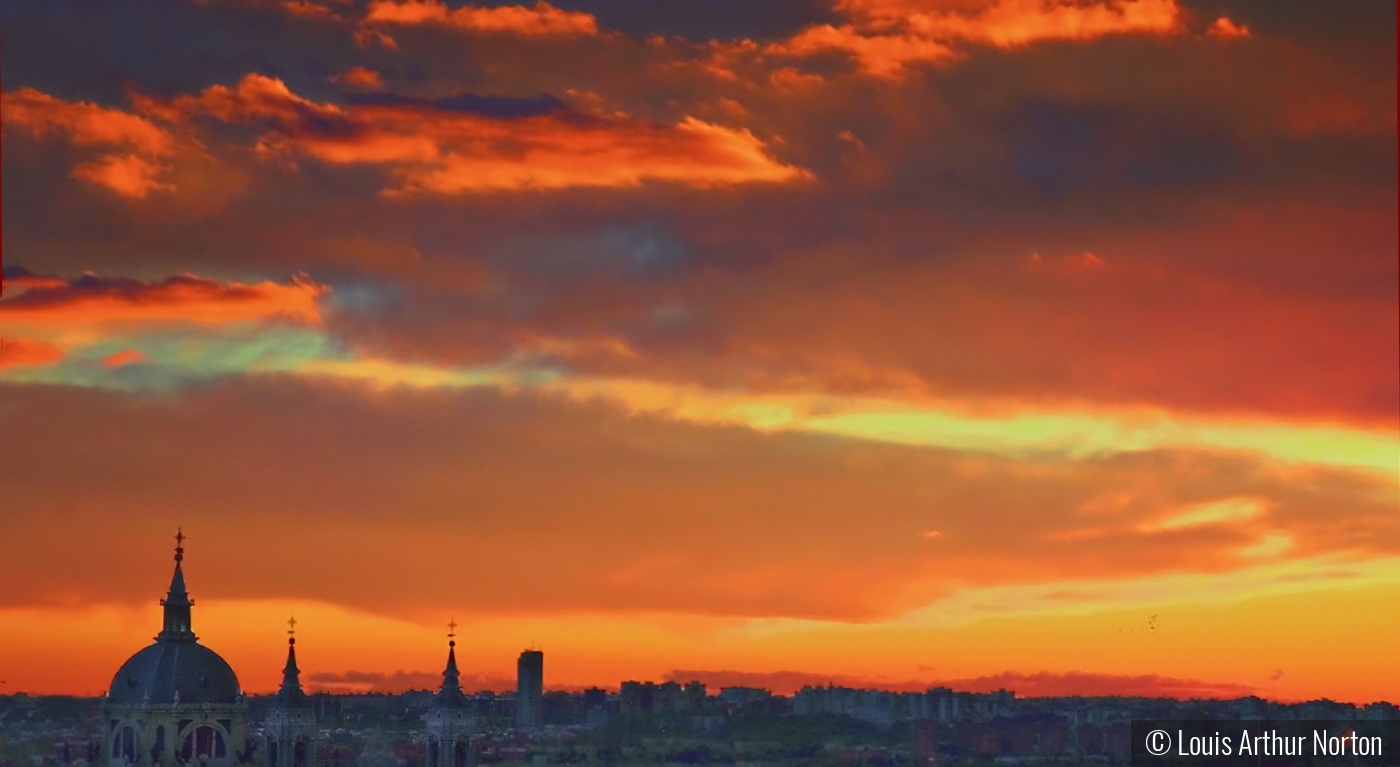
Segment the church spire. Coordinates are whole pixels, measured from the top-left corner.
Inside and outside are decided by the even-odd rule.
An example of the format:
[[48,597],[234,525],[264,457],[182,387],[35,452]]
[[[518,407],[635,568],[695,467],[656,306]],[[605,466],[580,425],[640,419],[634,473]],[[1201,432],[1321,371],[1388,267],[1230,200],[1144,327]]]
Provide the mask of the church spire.
[[295,618],[291,617],[288,621],[289,628],[288,632],[288,657],[283,672],[282,690],[288,690],[294,689],[299,691],[301,689],[299,681],[299,669],[296,664],[295,649]]
[[455,657],[455,629],[457,625],[454,620],[448,624],[449,650],[447,664],[443,674],[444,679],[442,687],[436,697],[436,704],[445,707],[457,707],[465,704],[465,695],[460,686],[460,676]]
[[289,626],[288,651],[287,660],[284,667],[282,684],[276,696],[276,704],[283,707],[310,707],[310,702],[299,683],[299,669],[296,662],[295,649],[295,626],[297,622],[293,616],[287,622]]
[[177,528],[174,571],[168,595],[160,601],[164,609],[163,628],[157,640],[193,640],[197,639],[192,630],[191,619],[191,610],[193,603],[187,592],[181,564],[184,556],[183,541],[185,537],[181,530]]

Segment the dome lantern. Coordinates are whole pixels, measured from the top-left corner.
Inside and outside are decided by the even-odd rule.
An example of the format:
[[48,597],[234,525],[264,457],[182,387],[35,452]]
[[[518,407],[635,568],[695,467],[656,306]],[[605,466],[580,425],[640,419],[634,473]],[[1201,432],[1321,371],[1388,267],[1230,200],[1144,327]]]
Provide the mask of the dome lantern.
[[175,555],[175,565],[171,583],[167,596],[161,600],[164,611],[163,629],[156,639],[170,641],[198,641],[192,630],[191,615],[193,603],[187,592],[182,569],[184,550],[182,544],[185,537],[180,529],[177,529]]

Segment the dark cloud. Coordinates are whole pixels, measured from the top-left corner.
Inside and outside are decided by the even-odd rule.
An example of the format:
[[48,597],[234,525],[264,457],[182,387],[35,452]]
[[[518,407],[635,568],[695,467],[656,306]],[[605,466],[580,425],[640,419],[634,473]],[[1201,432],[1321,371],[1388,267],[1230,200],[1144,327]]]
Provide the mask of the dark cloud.
[[1397,6],[1389,2],[1356,2],[1336,4],[1320,4],[1304,0],[1181,0],[1182,6],[1206,21],[1223,15],[1244,24],[1256,35],[1288,40],[1303,46],[1316,49],[1331,57],[1350,61],[1372,69],[1375,76],[1394,79],[1396,74]]
[[[327,672],[308,672],[305,676],[307,687],[313,692],[327,692],[340,694],[355,693],[400,693],[411,690],[422,690],[435,691],[443,686],[442,672],[412,671],[397,671],[392,673],[359,671]],[[481,675],[468,673],[460,676],[460,683],[463,689],[469,693],[480,691],[504,692],[516,689],[515,680],[505,676]]]
[[[391,299],[337,313],[329,319],[332,334],[374,356],[456,364],[493,364],[542,339],[580,343],[616,338],[635,354],[596,354],[582,349],[565,366],[596,374],[768,392],[809,390],[901,396],[914,392],[1006,397],[1024,402],[1153,404],[1185,412],[1294,416],[1385,423],[1396,414],[1397,341],[1392,323],[1394,286],[1387,282],[1386,237],[1363,241],[1357,235],[1391,213],[1266,207],[1243,221],[1228,221],[1171,234],[1082,232],[1070,238],[985,234],[978,254],[918,255],[911,234],[926,231],[892,216],[884,227],[832,239],[825,247],[786,253],[775,263],[717,270],[704,241],[685,227],[683,269],[649,278],[634,272],[628,243],[588,233],[491,246],[501,255],[476,260],[472,285],[453,278],[446,256],[425,257],[424,275],[441,270],[441,281],[394,291]],[[1260,285],[1244,253],[1268,253],[1274,262],[1273,286]],[[1350,262],[1317,260],[1344,242],[1355,242]],[[964,249],[955,222],[941,234]]]
[[637,278],[662,277],[675,274],[690,257],[688,245],[670,233],[665,225],[653,220],[630,225],[618,224],[575,236],[521,237],[503,248],[501,255],[493,260],[499,269],[508,274],[524,270],[529,277],[552,281],[563,280],[573,284],[578,279],[598,272],[619,274]]
[[132,4],[111,0],[57,0],[39,3],[6,3],[0,6],[0,25],[24,33],[6,35],[0,84],[8,91],[24,85],[68,99],[92,100],[109,106],[124,102],[123,92],[129,85],[160,93],[190,93],[216,83],[232,84],[251,71],[282,78],[302,92],[329,93],[328,76],[352,66],[361,55],[345,27],[286,14],[269,5],[222,2],[199,3],[186,0],[161,0]]
[[529,98],[515,98],[467,93],[436,99],[420,99],[387,92],[351,93],[344,97],[346,103],[357,105],[388,106],[405,106],[451,112],[466,112],[492,117],[505,118],[526,117],[554,112],[566,109],[567,105],[552,95],[544,94]]
[[762,672],[675,670],[666,675],[666,680],[682,683],[692,680],[702,681],[710,687],[742,686],[764,688],[779,694],[791,695],[806,687],[834,686],[902,692],[922,692],[937,687],[945,687],[958,692],[983,693],[1008,690],[1023,698],[1086,696],[1113,696],[1186,699],[1213,698],[1237,698],[1254,694],[1258,689],[1245,684],[1212,682],[1155,675],[1124,675],[1074,671],[1029,673],[1008,672],[971,678],[907,680],[837,675],[795,671]]
[[127,278],[103,278],[90,272],[66,282],[55,278],[24,279],[33,286],[19,295],[0,302],[0,321],[51,324],[72,328],[100,326],[108,322],[235,322],[281,315],[313,321],[320,319],[315,301],[326,292],[325,287],[298,276],[285,286],[267,282],[256,285],[226,284],[188,274],[180,274],[158,282],[148,282]]
[[1006,117],[1003,129],[1008,135],[1010,168],[1014,176],[1037,194],[1050,198],[1061,198],[1094,190],[1113,190],[1113,194],[1136,189],[1160,191],[1183,190],[1217,184],[1239,172],[1242,161],[1239,151],[1225,135],[1195,131],[1189,126],[1173,125],[1170,115],[1134,115],[1111,105],[1051,103],[1029,100],[1018,104]]
[[[810,25],[833,22],[838,18],[831,8],[831,0],[771,0],[756,4],[748,0],[591,0],[559,0],[551,4],[563,9],[593,13],[602,28],[619,31],[639,39],[657,35],[683,37],[694,41],[719,40],[769,40],[787,37]],[[510,4],[500,0],[495,0],[492,5]]]

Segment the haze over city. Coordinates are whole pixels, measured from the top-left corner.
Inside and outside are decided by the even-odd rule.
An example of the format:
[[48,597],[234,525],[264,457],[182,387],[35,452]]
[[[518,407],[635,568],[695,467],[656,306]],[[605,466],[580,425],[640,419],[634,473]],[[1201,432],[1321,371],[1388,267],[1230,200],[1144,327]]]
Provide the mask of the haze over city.
[[178,528],[200,639],[235,667],[244,693],[273,693],[283,681],[288,616],[295,615],[302,684],[311,692],[399,692],[440,687],[450,621],[463,690],[513,690],[522,649],[545,651],[544,689],[580,691],[633,679],[796,692],[805,686],[1067,695],[1394,702],[1400,674],[1400,286],[1394,3],[1267,0],[566,0],[520,4],[431,0],[2,0],[3,274],[0,326],[0,695],[104,695],[117,668],[159,630]]

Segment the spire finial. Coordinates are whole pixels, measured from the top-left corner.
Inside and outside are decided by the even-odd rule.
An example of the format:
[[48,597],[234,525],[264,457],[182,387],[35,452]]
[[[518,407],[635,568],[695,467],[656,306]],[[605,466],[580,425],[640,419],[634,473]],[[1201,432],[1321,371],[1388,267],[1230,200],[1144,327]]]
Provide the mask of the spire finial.
[[299,669],[297,665],[295,653],[295,626],[297,622],[294,616],[287,620],[289,638],[287,660],[283,670],[283,680],[282,685],[277,694],[274,705],[283,708],[304,708],[310,705],[301,687],[299,679]]
[[460,675],[455,656],[455,640],[457,624],[454,619],[448,624],[449,649],[446,666],[443,673],[443,684],[435,700],[435,706],[458,707],[464,705],[465,699],[460,686]]
[[169,640],[192,640],[196,638],[191,629],[190,610],[193,603],[188,594],[182,569],[184,535],[181,528],[177,528],[175,539],[174,569],[166,598],[162,600],[164,611],[163,630],[158,638]]

